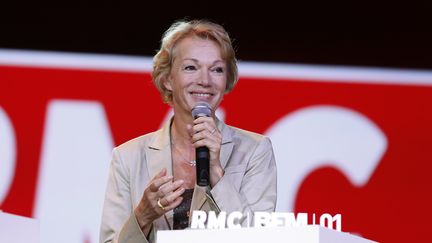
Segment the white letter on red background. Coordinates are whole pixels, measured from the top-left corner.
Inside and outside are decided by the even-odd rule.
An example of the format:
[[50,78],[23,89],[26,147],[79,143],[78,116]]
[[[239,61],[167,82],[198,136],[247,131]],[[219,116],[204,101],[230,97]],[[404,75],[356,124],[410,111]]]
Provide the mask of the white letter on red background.
[[8,116],[4,110],[0,106],[0,205],[6,197],[12,182],[15,170],[16,149],[15,136],[13,126]]
[[278,184],[277,211],[285,211],[292,212],[298,189],[303,181],[312,171],[324,166],[332,166],[338,168],[355,186],[361,186],[365,184],[373,173],[380,160],[387,148],[387,139],[385,135],[375,123],[362,114],[350,109],[338,106],[328,106],[320,105],[304,108],[289,114],[275,123],[267,133],[273,142],[278,171]]
[[99,231],[104,195],[113,145],[111,134],[102,104],[98,102],[57,100],[49,103],[45,128],[35,209],[35,217],[39,219],[41,232],[41,242],[48,243],[81,243],[85,241],[93,243],[98,242]]

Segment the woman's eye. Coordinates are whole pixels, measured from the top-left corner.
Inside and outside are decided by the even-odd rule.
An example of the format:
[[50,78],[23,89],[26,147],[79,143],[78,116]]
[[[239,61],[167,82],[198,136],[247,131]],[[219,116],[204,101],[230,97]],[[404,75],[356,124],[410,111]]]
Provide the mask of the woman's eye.
[[184,69],[184,70],[191,71],[196,70],[196,67],[192,65],[187,65],[189,66],[185,66]]
[[219,73],[223,73],[224,71],[225,70],[221,67],[216,67],[218,68],[214,68],[214,72]]

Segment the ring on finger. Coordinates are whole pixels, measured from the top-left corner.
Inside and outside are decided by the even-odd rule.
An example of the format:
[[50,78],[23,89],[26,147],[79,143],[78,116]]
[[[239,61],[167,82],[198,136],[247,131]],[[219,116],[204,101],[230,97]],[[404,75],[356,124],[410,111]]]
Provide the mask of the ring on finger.
[[214,134],[216,130],[216,126],[211,132],[211,134]]
[[157,201],[157,203],[158,207],[162,209],[163,210],[165,210],[165,208],[161,203],[161,199],[160,197]]

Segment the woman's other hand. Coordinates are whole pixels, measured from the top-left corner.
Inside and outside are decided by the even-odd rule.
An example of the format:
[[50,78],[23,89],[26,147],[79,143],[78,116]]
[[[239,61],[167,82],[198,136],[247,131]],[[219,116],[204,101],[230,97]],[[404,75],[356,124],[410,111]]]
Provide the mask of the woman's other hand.
[[144,191],[143,196],[138,206],[133,210],[141,229],[148,236],[153,221],[179,205],[183,199],[181,196],[185,190],[182,186],[184,182],[183,180],[172,181],[173,176],[166,174],[167,170],[164,168],[153,177]]

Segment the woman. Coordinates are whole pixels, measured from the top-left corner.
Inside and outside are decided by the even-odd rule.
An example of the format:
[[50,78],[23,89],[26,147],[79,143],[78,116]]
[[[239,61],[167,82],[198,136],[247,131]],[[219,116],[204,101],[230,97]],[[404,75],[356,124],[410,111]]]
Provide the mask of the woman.
[[[274,211],[276,200],[276,167],[270,140],[264,136],[225,125],[222,121],[218,120],[214,112],[222,101],[224,94],[232,90],[237,80],[237,70],[235,54],[229,36],[222,26],[208,21],[197,20],[176,22],[168,29],[163,38],[160,51],[154,57],[153,79],[165,102],[169,103],[175,112],[173,118],[159,130],[131,140],[114,149],[104,207],[101,229],[101,242],[154,242],[156,230],[182,229],[188,226],[191,212],[195,210],[232,212],[241,211],[244,215],[258,211]],[[196,169],[194,165],[195,149],[203,146],[208,147],[210,155],[210,185],[206,187],[196,185]],[[212,113],[210,117],[200,117],[194,120],[190,110],[199,102],[206,102],[211,107]]]

